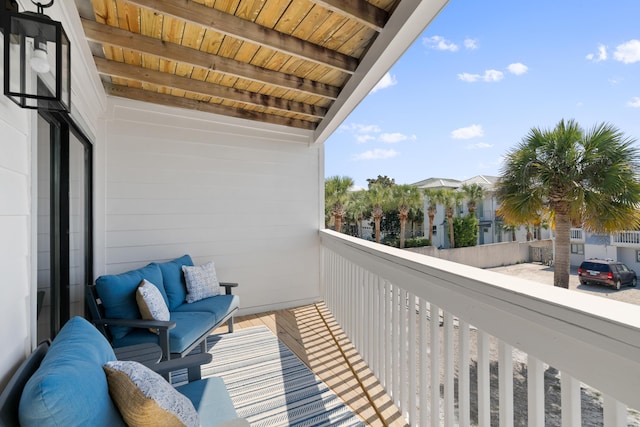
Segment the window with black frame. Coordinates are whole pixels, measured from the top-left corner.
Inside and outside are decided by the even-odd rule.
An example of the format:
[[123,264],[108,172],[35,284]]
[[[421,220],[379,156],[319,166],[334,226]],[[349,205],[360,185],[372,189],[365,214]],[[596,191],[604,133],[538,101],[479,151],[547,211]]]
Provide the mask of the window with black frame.
[[42,112],[38,116],[37,174],[37,206],[37,264],[38,268],[37,287],[38,340],[53,338],[68,319],[76,315],[84,315],[84,285],[92,280],[92,181],[92,144],[66,114]]

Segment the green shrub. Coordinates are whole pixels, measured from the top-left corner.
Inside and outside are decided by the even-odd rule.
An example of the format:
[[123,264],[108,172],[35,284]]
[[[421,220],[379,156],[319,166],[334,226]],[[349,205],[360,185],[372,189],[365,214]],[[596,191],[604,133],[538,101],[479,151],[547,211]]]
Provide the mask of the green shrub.
[[479,229],[479,220],[474,216],[468,215],[464,216],[458,216],[453,218],[453,223],[455,243],[456,248],[473,246],[477,245]]
[[421,237],[423,238],[410,238],[405,240],[405,248],[420,247],[426,246],[430,246],[431,244],[430,240],[427,238]]

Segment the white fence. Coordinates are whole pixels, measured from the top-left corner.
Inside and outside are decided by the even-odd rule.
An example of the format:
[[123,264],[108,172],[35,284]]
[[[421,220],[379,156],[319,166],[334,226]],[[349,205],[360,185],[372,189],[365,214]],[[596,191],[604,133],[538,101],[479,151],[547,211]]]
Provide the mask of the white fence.
[[[494,425],[497,417],[500,426],[526,425],[545,426],[545,407],[553,406],[550,393],[545,392],[545,371],[549,365],[559,370],[559,392],[555,402],[561,407],[561,426],[582,426],[581,392],[595,388],[594,396],[603,396],[604,415],[599,424],[609,426],[627,426],[627,407],[640,408],[640,306],[622,303],[404,251],[324,230],[321,231],[324,293],[326,304],[376,376],[412,426]],[[526,397],[514,393],[514,384],[525,383]],[[514,367],[526,376],[525,380],[514,378]]]

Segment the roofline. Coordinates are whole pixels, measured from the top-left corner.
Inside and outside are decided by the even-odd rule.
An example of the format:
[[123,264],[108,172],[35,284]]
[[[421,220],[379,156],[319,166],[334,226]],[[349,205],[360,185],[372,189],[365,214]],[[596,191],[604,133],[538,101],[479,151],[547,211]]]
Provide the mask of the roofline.
[[325,117],[316,129],[313,136],[313,142],[322,143],[335,131],[395,63],[413,43],[447,4],[449,0],[403,0],[391,16],[384,29],[377,37],[375,41],[327,113]]

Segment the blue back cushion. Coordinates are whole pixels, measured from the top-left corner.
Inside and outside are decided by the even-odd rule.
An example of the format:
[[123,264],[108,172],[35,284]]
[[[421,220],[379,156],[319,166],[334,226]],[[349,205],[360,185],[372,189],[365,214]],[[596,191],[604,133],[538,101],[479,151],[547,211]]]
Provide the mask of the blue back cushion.
[[94,326],[81,317],[74,317],[66,323],[54,340],[39,368],[28,381],[21,396],[19,409],[20,425],[24,427],[73,426],[123,426],[124,422],[109,395],[107,380],[102,367],[104,363],[116,359],[110,344]]
[[[146,279],[158,288],[166,303],[169,304],[163,284],[162,274],[157,264],[150,264],[142,268],[115,275],[108,275],[100,276],[96,281],[96,289],[105,309],[105,314],[107,318],[129,319],[137,319],[141,318],[135,295],[136,290],[142,280]],[[132,328],[123,326],[110,326],[110,330],[114,338],[122,338],[132,330]]]
[[168,306],[170,311],[171,311],[185,302],[186,298],[186,285],[184,275],[182,271],[182,265],[192,266],[194,265],[191,257],[187,254],[179,258],[163,263],[157,263],[162,273],[164,286],[168,300]]

